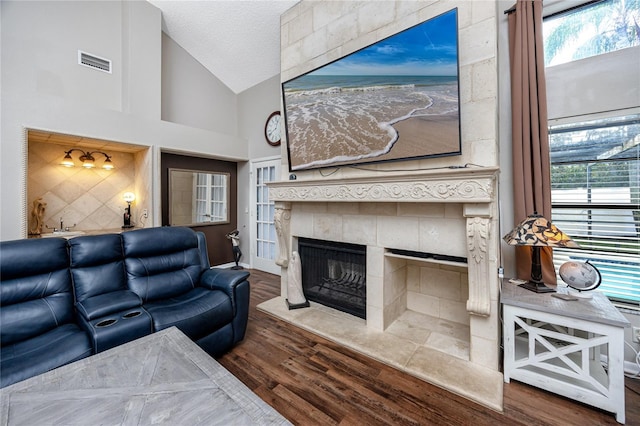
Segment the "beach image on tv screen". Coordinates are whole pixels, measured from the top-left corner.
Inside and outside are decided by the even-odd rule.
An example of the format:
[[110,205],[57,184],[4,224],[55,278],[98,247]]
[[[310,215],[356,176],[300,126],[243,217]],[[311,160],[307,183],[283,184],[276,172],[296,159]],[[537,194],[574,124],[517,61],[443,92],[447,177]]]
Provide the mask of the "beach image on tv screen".
[[454,9],[315,70],[284,83],[283,88],[288,151],[291,171],[304,169],[432,156],[455,155],[460,153],[457,10]]

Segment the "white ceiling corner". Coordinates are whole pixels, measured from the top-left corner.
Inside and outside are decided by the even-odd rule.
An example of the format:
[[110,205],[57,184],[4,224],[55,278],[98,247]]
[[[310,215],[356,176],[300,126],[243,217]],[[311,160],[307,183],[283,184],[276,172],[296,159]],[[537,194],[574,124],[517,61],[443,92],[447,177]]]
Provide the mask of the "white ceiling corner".
[[280,73],[280,15],[299,1],[297,0],[147,0],[161,10],[163,18],[163,31],[236,94],[237,94]]

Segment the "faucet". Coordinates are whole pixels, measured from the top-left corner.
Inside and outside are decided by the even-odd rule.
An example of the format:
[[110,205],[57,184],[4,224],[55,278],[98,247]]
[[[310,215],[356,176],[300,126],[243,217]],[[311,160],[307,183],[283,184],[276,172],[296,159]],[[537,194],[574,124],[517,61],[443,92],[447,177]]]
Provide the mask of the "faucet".
[[52,227],[54,228],[52,228],[47,225],[45,225],[47,229],[53,229],[53,232],[66,232],[70,231],[70,229],[76,226],[75,222],[74,225],[65,227],[64,228],[63,217],[60,217],[60,228]]

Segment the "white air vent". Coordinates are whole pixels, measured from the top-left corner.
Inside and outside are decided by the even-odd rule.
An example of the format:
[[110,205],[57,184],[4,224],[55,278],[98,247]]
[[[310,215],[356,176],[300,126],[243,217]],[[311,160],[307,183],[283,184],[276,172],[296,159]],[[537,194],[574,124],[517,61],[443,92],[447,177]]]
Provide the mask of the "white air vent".
[[111,60],[106,59],[102,58],[96,56],[79,50],[78,53],[78,64],[82,65],[109,73],[111,73]]

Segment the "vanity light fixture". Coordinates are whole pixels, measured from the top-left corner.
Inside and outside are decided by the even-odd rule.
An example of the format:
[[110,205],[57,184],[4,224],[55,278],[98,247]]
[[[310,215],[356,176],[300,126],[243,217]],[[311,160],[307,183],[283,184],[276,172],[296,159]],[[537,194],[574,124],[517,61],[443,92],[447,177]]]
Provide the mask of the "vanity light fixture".
[[74,167],[75,164],[70,154],[74,151],[79,151],[82,153],[79,158],[82,163],[82,167],[90,169],[95,167],[95,159],[92,154],[101,154],[105,156],[105,160],[102,166],[103,169],[108,170],[113,170],[115,167],[111,160],[111,156],[101,151],[86,151],[76,148],[74,148],[67,151],[65,151],[65,155],[61,164],[66,167]]

